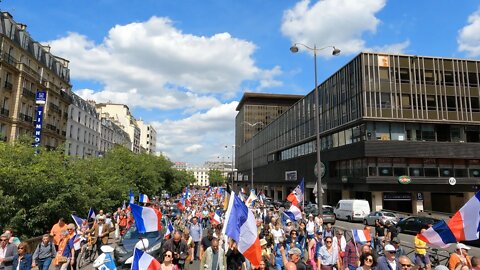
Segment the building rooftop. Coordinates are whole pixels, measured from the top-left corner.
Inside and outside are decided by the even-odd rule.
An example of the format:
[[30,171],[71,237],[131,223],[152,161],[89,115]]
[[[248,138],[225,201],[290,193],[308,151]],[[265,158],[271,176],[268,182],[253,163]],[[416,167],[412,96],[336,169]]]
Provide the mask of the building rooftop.
[[281,94],[261,93],[257,93],[245,92],[240,101],[236,109],[237,112],[246,104],[267,105],[292,105],[296,102],[304,97],[304,95]]

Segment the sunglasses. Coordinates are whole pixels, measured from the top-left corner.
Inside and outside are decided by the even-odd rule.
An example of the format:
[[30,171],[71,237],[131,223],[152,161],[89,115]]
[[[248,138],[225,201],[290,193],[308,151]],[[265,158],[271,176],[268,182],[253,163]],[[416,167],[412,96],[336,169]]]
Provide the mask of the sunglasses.
[[413,266],[410,264],[401,264],[402,268],[403,267],[409,268]]
[[367,258],[363,261],[369,262],[373,262],[373,258]]
[[6,242],[8,240],[6,239],[1,239],[0,242]]
[[16,250],[24,250],[24,248],[22,247],[20,247]]
[[165,254],[164,257],[170,257],[171,259],[172,255],[170,254]]
[[396,251],[386,251],[391,254],[396,254]]
[[324,241],[327,243],[332,243],[332,241]]

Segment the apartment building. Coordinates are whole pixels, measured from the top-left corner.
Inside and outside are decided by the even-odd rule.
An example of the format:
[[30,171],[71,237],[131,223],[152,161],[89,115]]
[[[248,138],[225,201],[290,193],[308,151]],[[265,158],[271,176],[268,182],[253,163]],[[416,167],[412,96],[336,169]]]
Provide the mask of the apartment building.
[[157,133],[153,126],[146,123],[142,120],[137,120],[137,124],[140,130],[140,146],[145,149],[145,152],[149,154],[154,154],[156,151],[156,139]]
[[99,155],[104,155],[108,151],[117,146],[122,146],[128,149],[132,149],[132,143],[128,134],[123,129],[123,128],[116,124],[115,121],[104,116],[100,120],[100,138],[98,147]]
[[50,53],[50,47],[41,44],[33,39],[27,31],[27,25],[15,22],[11,14],[7,12],[0,12],[0,19],[0,139],[7,141],[14,140],[25,134],[33,137],[36,108],[35,99],[37,91],[46,91],[46,102],[43,113],[43,121],[40,144],[50,149],[56,148],[65,142],[67,129],[68,107],[72,103],[70,79],[69,61]]

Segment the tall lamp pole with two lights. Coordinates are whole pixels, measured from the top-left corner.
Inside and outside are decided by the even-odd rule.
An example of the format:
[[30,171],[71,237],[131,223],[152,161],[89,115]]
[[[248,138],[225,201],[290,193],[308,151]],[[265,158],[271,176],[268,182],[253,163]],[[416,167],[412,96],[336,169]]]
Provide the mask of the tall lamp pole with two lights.
[[[254,160],[253,162],[254,156],[254,135],[256,135],[252,132],[251,142],[252,146],[251,147],[251,189],[253,189],[253,173]],[[257,122],[253,124],[245,121],[243,122],[253,128],[254,127],[258,125],[264,125],[264,123],[262,122]]]
[[323,219],[323,204],[322,183],[321,160],[321,156],[320,152],[321,148],[320,133],[320,124],[319,113],[320,115],[319,106],[319,94],[317,78],[317,52],[329,48],[333,48],[332,55],[337,56],[341,51],[333,46],[328,46],[321,48],[317,48],[315,44],[313,47],[311,47],[301,43],[294,43],[290,48],[291,53],[297,53],[299,50],[298,46],[301,46],[313,52],[314,56],[314,80],[315,84],[314,95],[314,104],[315,102],[314,113],[315,128],[316,138],[316,156],[317,161],[316,165],[317,177],[317,181],[316,185],[317,191],[317,204],[319,215]]

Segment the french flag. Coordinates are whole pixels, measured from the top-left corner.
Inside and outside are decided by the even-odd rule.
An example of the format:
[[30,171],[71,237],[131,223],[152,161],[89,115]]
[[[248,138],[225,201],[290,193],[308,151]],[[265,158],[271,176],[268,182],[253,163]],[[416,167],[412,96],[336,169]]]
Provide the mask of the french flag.
[[139,249],[135,248],[134,252],[132,265],[131,269],[134,270],[159,270],[161,269],[161,265],[154,257],[143,251]]
[[287,196],[287,200],[291,202],[293,204],[298,206],[303,200],[304,192],[304,180],[303,178],[299,185]]
[[169,239],[174,230],[173,225],[169,222],[167,226],[166,231],[164,237],[164,239]]
[[131,190],[130,189],[129,196],[129,204],[134,204],[135,200],[133,191]]
[[81,244],[82,240],[85,240],[85,238],[84,238],[78,234],[75,234],[74,238],[73,236],[73,242],[74,250],[76,251],[81,249]]
[[87,219],[95,219],[96,217],[96,215],[92,206],[89,210],[87,217]]
[[457,241],[454,235],[444,220],[440,220],[434,224],[429,228],[422,233],[416,236],[423,241],[428,243],[433,246],[438,246],[436,247],[444,248],[448,247],[450,243],[456,243]]
[[249,260],[253,267],[259,267],[261,259],[261,248],[259,238],[257,232],[256,222],[254,214],[247,207],[233,192],[230,198],[227,212],[225,216],[225,225],[223,228],[223,233],[227,235],[236,242],[239,252],[243,254],[245,258]]
[[161,224],[162,214],[157,210],[153,208],[147,207],[143,207],[135,204],[131,204],[130,206],[136,225],[136,227],[139,233],[143,233],[162,230]]
[[467,241],[479,239],[480,223],[480,190],[452,217],[448,223],[448,226],[458,241]]
[[215,211],[214,216],[213,216],[211,221],[212,223],[217,225],[221,223],[221,212],[219,209]]
[[75,215],[71,214],[71,216],[78,228],[79,226],[79,229],[82,225],[84,221],[85,220]]
[[301,211],[298,207],[298,206],[292,203],[288,211],[284,211],[284,214],[288,216],[291,220],[297,221],[301,219],[302,219],[302,215]]
[[150,203],[150,201],[147,195],[145,194],[140,194],[139,197],[139,202],[142,203]]
[[356,243],[365,243],[369,241],[371,241],[371,236],[369,231],[367,230],[352,229],[352,234]]

